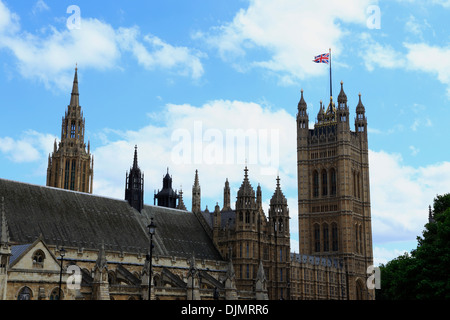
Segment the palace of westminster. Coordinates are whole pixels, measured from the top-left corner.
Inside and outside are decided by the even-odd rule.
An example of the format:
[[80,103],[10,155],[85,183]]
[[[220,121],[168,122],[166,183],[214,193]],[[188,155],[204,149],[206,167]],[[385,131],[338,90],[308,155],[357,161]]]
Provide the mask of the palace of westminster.
[[[154,205],[144,205],[144,175],[139,168],[137,147],[135,147],[132,165],[127,173],[123,200],[93,195],[94,162],[89,143],[85,144],[85,121],[79,101],[77,68],[75,72],[70,102],[62,119],[61,138],[49,156],[46,187],[0,179],[0,300],[50,300],[54,299],[75,300],[256,300],[303,300],[308,299],[357,300],[374,299],[374,291],[366,286],[368,266],[373,264],[367,130],[367,121],[360,95],[356,108],[355,131],[351,131],[349,109],[342,82],[336,105],[331,96],[327,107],[321,103],[314,128],[309,128],[309,118],[302,90],[297,112],[297,152],[299,248],[291,248],[289,210],[279,177],[274,178],[274,189],[267,216],[263,209],[261,187],[252,188],[250,171],[245,166],[242,183],[237,193],[236,201],[232,203],[228,179],[224,182],[222,206],[216,205],[213,211],[201,208],[201,172],[193,172],[192,207],[189,211],[183,203],[183,193],[172,190],[172,178],[167,171],[163,181],[163,188],[154,195]],[[150,225],[156,225],[154,232],[150,232]]]

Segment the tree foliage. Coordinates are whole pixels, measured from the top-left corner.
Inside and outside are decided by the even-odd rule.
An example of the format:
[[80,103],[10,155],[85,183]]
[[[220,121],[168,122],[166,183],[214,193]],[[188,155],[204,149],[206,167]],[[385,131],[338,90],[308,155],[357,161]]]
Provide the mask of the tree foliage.
[[385,265],[380,265],[381,273],[381,289],[376,291],[376,300],[402,300],[421,299],[425,300],[446,299],[450,299],[450,277],[449,273],[450,267],[450,193],[434,198],[433,209],[433,216],[435,221],[427,223],[423,232],[423,237],[417,237],[418,243],[417,248],[411,251],[411,254],[405,254],[390,261]]

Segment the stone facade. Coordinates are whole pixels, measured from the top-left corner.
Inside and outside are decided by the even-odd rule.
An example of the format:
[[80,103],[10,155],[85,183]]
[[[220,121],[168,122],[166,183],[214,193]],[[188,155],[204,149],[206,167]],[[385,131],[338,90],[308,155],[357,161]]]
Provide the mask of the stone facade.
[[[267,216],[263,209],[261,187],[252,188],[247,165],[233,210],[229,181],[225,181],[222,209],[217,202],[214,211],[202,210],[199,173],[196,169],[192,193],[192,211],[187,211],[180,194],[172,190],[172,177],[167,173],[163,179],[163,189],[156,194],[154,206],[143,205],[144,179],[138,165],[136,146],[132,166],[126,176],[125,201],[92,195],[93,158],[84,143],[84,120],[79,103],[77,71],[76,69],[71,101],[63,121],[61,139],[58,148],[56,141],[47,172],[47,187],[33,185],[0,179],[1,218],[0,223],[0,299],[60,299],[103,300],[148,299],[171,300],[332,299],[336,300],[374,299],[374,292],[366,287],[367,267],[373,264],[369,180],[367,121],[360,94],[356,110],[355,131],[350,131],[348,102],[342,84],[336,108],[332,98],[326,110],[322,103],[313,129],[309,129],[309,117],[302,91],[297,113],[298,200],[299,248],[291,248],[289,208],[277,177]],[[152,220],[157,227],[154,237],[150,237],[147,228]],[[150,239],[154,247],[149,255]],[[58,288],[61,277],[61,294]]]
[[306,103],[303,97],[303,91],[298,105],[297,124],[298,186],[299,252],[303,254],[333,259],[337,259],[346,268],[348,299],[374,299],[374,292],[366,289],[367,268],[373,264],[368,155],[367,121],[360,94],[356,110],[355,131],[350,130],[347,98],[341,81],[341,90],[337,100],[337,108],[331,96],[327,111],[321,102],[314,129],[310,129]]

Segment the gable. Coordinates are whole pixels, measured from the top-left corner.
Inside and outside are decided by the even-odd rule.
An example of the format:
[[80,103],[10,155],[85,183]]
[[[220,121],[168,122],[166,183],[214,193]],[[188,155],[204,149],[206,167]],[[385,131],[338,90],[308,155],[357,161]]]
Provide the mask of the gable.
[[32,244],[20,245],[16,246],[12,246],[11,251],[12,255],[10,261],[10,270],[19,269],[24,269],[29,270],[34,269],[38,270],[55,271],[60,271],[60,264],[54,255],[43,242],[42,240],[38,239]]

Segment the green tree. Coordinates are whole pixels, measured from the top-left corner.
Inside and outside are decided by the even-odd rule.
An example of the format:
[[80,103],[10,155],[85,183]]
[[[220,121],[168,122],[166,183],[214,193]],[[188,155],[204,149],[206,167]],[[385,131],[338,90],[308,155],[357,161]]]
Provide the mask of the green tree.
[[423,232],[423,237],[417,237],[418,243],[417,248],[411,251],[411,254],[406,254],[390,261],[385,265],[380,265],[381,273],[381,289],[376,291],[376,298],[381,300],[438,299],[450,299],[450,277],[449,273],[450,259],[450,193],[434,198],[433,209],[433,214],[434,222],[427,223]]

